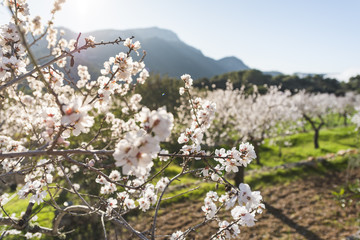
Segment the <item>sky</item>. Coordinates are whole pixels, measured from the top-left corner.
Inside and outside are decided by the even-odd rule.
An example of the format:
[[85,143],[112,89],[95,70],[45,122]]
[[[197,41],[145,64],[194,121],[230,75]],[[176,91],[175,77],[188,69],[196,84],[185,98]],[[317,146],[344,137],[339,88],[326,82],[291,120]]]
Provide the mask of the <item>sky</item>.
[[[134,28],[158,27],[174,31],[182,41],[202,51],[204,55],[217,59],[229,56],[236,56],[250,67],[265,71],[279,71],[289,75],[296,72],[311,73],[326,73],[343,81],[349,76],[360,73],[360,33],[359,29],[360,19],[360,0],[304,0],[300,1],[278,0],[177,0],[104,0],[100,1],[88,0],[67,0],[63,6],[62,11],[56,14],[55,26],[61,26],[66,27],[76,32],[85,32],[102,29],[117,29],[122,30]],[[28,0],[32,16],[40,15],[44,21],[49,18],[53,0]],[[0,25],[8,22],[7,9],[0,7]]]

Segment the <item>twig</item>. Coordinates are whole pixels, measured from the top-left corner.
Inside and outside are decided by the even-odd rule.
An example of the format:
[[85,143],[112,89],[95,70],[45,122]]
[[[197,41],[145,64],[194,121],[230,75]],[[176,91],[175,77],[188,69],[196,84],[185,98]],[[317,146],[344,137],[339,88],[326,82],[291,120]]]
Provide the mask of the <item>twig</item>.
[[200,188],[199,185],[198,187],[190,189],[191,190],[186,191],[171,197],[165,198],[164,197],[163,201],[168,200],[175,198],[179,196],[181,196],[192,191],[194,191]]
[[79,193],[75,188],[67,175],[65,171],[63,166],[62,165],[60,161],[58,164],[62,171],[69,185],[78,196],[85,205],[88,206],[89,210],[91,210],[92,212],[93,209],[86,201]]
[[179,173],[170,180],[169,181],[169,182],[165,187],[160,196],[157,202],[155,211],[153,223],[151,236],[153,240],[155,239],[155,234],[157,217],[160,206],[161,201],[169,185],[175,180],[182,175],[185,171],[186,166],[188,161],[188,159],[185,159],[183,163],[183,167],[180,173]]
[[107,236],[104,220],[104,212],[101,217],[101,221],[103,229],[104,235],[104,239],[107,240]]

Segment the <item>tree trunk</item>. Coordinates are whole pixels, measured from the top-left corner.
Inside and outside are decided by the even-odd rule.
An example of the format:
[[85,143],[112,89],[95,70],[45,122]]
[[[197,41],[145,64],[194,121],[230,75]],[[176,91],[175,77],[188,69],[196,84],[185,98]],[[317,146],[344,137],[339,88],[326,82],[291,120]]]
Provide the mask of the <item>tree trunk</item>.
[[344,120],[344,125],[347,126],[347,114],[345,113],[343,114]]
[[235,186],[238,187],[239,187],[240,183],[244,183],[245,167],[242,166],[238,167],[238,170],[240,171],[236,172],[235,177]]
[[254,150],[256,154],[257,158],[256,159],[256,164],[258,165],[262,165],[260,161],[260,154],[258,142],[254,141],[253,144],[254,142],[253,147],[254,145]]
[[278,145],[279,147],[279,151],[278,156],[281,157],[282,157],[282,148],[281,144],[283,143],[279,142]]
[[319,129],[314,129],[315,133],[314,134],[314,148],[317,149],[319,148],[319,139],[318,141],[319,137]]

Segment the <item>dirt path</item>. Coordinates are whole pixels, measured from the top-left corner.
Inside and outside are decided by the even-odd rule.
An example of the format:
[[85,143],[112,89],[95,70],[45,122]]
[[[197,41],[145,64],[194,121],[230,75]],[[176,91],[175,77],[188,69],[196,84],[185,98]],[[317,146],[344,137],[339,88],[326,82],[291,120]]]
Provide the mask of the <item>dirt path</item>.
[[[331,192],[338,189],[336,188],[345,183],[346,176],[345,172],[330,172],[325,176],[313,176],[300,180],[292,182],[287,185],[278,185],[261,190],[267,209],[258,219],[257,224],[251,228],[241,228],[241,233],[239,239],[328,239],[341,240],[356,233],[360,228],[360,204],[353,204],[343,209],[335,200]],[[188,202],[173,204],[161,209],[157,226],[157,235],[163,235],[170,234],[177,230],[185,230],[194,224],[202,222],[204,215],[201,210],[202,200],[198,202]],[[216,232],[217,228],[217,223],[213,222],[198,230],[196,233],[192,233],[187,239],[209,239],[212,234]],[[144,226],[151,227],[152,217],[133,220],[134,227],[139,230],[144,231]],[[360,178],[360,168],[349,177],[352,181]],[[132,239],[124,237],[120,239]]]

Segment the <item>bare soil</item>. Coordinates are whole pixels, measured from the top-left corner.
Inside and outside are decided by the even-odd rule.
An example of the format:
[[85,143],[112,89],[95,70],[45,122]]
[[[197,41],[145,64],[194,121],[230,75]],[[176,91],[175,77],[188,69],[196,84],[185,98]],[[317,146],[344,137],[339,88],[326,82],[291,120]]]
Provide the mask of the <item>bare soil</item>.
[[[360,202],[355,202],[345,207],[341,207],[338,201],[336,201],[332,191],[338,191],[340,186],[344,185],[347,179],[353,181],[360,178],[360,169],[355,170],[350,175],[345,172],[330,172],[324,176],[313,176],[291,182],[286,185],[277,185],[260,190],[266,205],[266,209],[262,214],[257,216],[258,221],[254,227],[250,228],[242,227],[238,239],[328,239],[341,240],[353,235],[360,229]],[[162,208],[158,217],[156,235],[169,235],[175,231],[180,230],[184,231],[190,227],[202,222],[205,216],[201,210],[203,203],[200,198],[198,202],[187,202],[172,204]],[[187,239],[210,239],[213,234],[217,231],[217,222],[213,221],[190,234]],[[153,220],[151,216],[143,218],[143,215],[141,219],[134,219],[130,221],[136,230],[146,231],[145,227],[151,226]],[[122,239],[136,239],[129,236],[124,238],[119,236]]]

